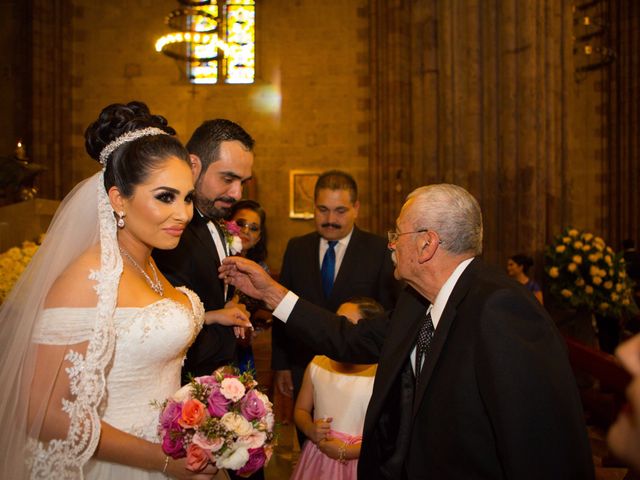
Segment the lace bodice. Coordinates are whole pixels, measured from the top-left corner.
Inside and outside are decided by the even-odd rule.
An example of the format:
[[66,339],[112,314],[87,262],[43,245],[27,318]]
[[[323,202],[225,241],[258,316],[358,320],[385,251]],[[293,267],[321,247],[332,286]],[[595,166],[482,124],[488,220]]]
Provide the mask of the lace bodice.
[[[171,299],[165,298],[141,308],[116,308],[114,313],[115,347],[112,361],[106,371],[106,384],[105,395],[100,405],[99,412],[102,420],[121,430],[153,442],[158,442],[157,428],[159,411],[152,403],[162,401],[177,391],[180,386],[180,371],[187,350],[200,330],[204,319],[204,309],[197,295],[184,287],[178,288],[189,298],[192,308],[188,309],[182,304]],[[34,337],[35,343],[50,344],[78,344],[91,338],[96,316],[93,308],[54,308],[44,310]],[[84,357],[75,351],[66,356],[74,366],[68,370],[72,386],[75,377],[82,374]],[[36,455],[46,454],[47,449],[39,444]]]

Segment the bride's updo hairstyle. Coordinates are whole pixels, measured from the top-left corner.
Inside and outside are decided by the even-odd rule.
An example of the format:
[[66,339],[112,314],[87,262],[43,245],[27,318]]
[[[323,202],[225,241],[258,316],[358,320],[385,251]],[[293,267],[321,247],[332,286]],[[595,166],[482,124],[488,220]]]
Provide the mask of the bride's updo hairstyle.
[[100,162],[100,154],[107,145],[128,133],[150,128],[156,128],[168,134],[149,134],[123,143],[115,148],[105,159],[104,186],[107,191],[113,186],[117,187],[123,196],[130,197],[135,187],[144,182],[152,171],[157,168],[170,156],[175,156],[190,165],[187,149],[172,135],[176,133],[163,116],[151,114],[145,103],[135,101],[127,104],[112,104],[104,108],[96,121],[90,124],[85,131],[85,146],[89,156]]

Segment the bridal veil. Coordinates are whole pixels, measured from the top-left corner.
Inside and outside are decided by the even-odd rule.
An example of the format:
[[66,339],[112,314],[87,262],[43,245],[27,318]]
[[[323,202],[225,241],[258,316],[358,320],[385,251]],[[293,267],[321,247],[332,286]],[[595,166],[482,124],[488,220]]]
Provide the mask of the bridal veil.
[[[95,451],[100,437],[100,406],[105,390],[105,372],[113,355],[115,339],[113,320],[119,280],[122,272],[122,259],[118,252],[116,224],[103,182],[103,170],[80,183],[64,200],[56,213],[42,245],[0,309],[0,423],[4,431],[0,439],[0,479],[41,478],[82,478],[82,467]],[[45,298],[54,281],[80,254],[100,241],[100,269],[91,273],[98,299],[95,311],[95,326],[89,334],[79,338],[70,325],[41,325],[41,317]]]

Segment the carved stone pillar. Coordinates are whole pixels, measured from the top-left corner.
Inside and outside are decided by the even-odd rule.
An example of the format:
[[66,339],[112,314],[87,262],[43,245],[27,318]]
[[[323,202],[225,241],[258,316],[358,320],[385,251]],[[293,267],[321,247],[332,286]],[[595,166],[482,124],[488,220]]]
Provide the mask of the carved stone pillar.
[[45,165],[48,170],[38,179],[41,197],[56,199],[60,198],[70,190],[73,182],[70,175],[64,175],[63,165],[71,159],[71,132],[72,112],[71,108],[72,50],[72,7],[71,0],[32,0],[33,43],[32,54],[33,87],[32,94],[32,156],[34,160]]
[[406,194],[420,185],[444,182],[460,184],[477,197],[483,209],[485,226],[485,257],[502,264],[509,254],[523,251],[540,256],[545,242],[570,219],[572,199],[566,175],[568,143],[566,96],[574,79],[565,73],[571,70],[571,6],[568,1],[544,0],[505,0],[499,1],[459,0],[407,2],[371,0],[373,115],[371,174],[376,197],[373,210],[379,231],[392,224]]

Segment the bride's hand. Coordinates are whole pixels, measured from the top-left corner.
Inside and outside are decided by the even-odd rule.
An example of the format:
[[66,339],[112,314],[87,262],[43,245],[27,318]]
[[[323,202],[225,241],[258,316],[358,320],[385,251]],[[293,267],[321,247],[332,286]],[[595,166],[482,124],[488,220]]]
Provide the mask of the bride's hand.
[[205,312],[205,323],[208,325],[216,323],[221,325],[248,328],[248,329],[252,328],[251,322],[249,320],[249,313],[244,305],[233,302],[228,302],[223,309],[215,310]]
[[218,471],[218,469],[209,463],[204,469],[198,472],[194,472],[186,468],[187,465],[186,458],[174,459],[176,460],[170,458],[164,473],[171,478],[182,480],[211,480]]

